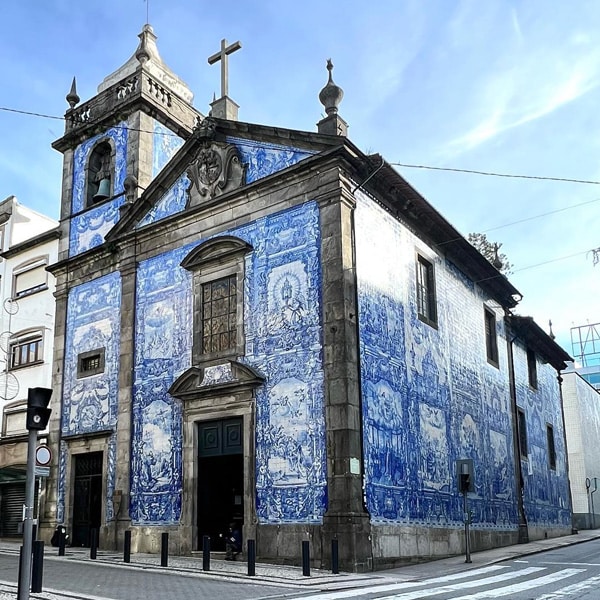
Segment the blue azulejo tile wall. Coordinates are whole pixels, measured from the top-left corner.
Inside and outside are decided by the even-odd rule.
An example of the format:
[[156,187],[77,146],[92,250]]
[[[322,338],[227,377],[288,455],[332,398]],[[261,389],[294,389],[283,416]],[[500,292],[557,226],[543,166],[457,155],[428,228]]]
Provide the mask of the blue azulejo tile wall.
[[[61,432],[63,436],[94,433],[101,431],[114,431],[116,426],[119,372],[121,282],[119,272],[105,276],[80,285],[71,290],[68,297],[64,363]],[[78,373],[78,355],[93,351],[104,351],[104,372],[88,376]],[[66,468],[66,446],[62,444],[59,469],[59,513],[64,507],[64,492]],[[107,518],[112,514],[112,495],[114,483],[114,459],[109,456],[106,493]],[[110,439],[108,446],[114,448],[114,440]]]
[[183,145],[184,140],[168,128],[154,119],[153,128],[153,152],[152,177],[155,177],[175,154],[179,148]]
[[85,141],[75,149],[73,163],[73,181],[72,214],[70,229],[69,255],[74,256],[99,245],[103,243],[105,235],[116,223],[119,217],[119,207],[124,201],[123,195],[83,212],[85,208],[85,197],[86,169],[90,153],[98,142],[104,139],[110,139],[114,145],[114,195],[122,191],[126,173],[128,131],[126,123],[121,123],[105,132]]
[[[515,484],[508,389],[505,372],[486,363],[483,306],[485,300],[465,275],[434,252],[368,197],[359,192],[355,219],[359,314],[359,334],[364,428],[364,465],[367,506],[373,522],[415,524],[443,527],[461,525],[463,520],[462,496],[458,493],[455,471],[456,459],[474,459],[476,492],[469,496],[475,527],[505,529],[516,528]],[[417,252],[434,265],[437,296],[437,324],[433,326],[418,319],[416,301],[416,262]],[[499,319],[498,328],[501,363],[506,357],[502,342],[503,326]]]
[[[241,161],[245,166],[245,184],[251,183],[293,165],[315,153],[301,150],[291,147],[269,144],[238,138],[230,138],[226,140],[237,148]],[[137,227],[141,227],[160,220],[184,210],[188,199],[188,189],[192,183],[184,172],[178,179],[162,196],[154,206],[139,222]],[[163,165],[175,152],[178,148],[178,138],[172,139],[165,128],[157,129],[158,124],[155,128],[154,165]]]
[[178,523],[181,514],[183,425],[181,402],[169,396],[167,391],[174,379],[190,365],[193,327],[193,315],[191,281],[190,273],[179,266],[190,248],[186,247],[140,262],[137,274],[134,379],[133,388],[133,410],[131,492],[130,515],[134,523]]
[[[256,488],[258,518],[263,523],[298,522],[320,522],[326,507],[326,476],[321,328],[318,207],[313,202],[222,233],[242,238],[254,248],[246,258],[244,288],[244,326],[246,353],[238,359],[260,371],[266,378],[265,385],[256,390],[256,432],[244,432],[256,436]],[[182,430],[180,405],[166,393],[176,377],[191,365],[192,325],[192,284],[190,275],[178,265],[194,246],[188,246],[140,263],[138,273],[132,452],[132,519],[138,523],[168,523],[178,521],[181,509],[182,479]]]
[[[527,349],[518,342],[514,346],[516,388],[518,405],[525,415],[528,452],[528,456],[521,461],[523,477],[525,509],[528,525],[545,528],[560,526],[571,527],[571,510],[567,466],[567,455],[561,409],[561,402],[558,390],[557,373],[552,366],[537,358],[537,388],[530,387],[527,363]],[[556,457],[556,466],[552,468],[549,455],[547,431],[548,424],[552,427]]]
[[287,146],[262,142],[240,138],[228,137],[227,142],[235,145],[246,168],[246,184],[248,184],[282,170],[295,164],[306,158],[315,154],[315,152]]

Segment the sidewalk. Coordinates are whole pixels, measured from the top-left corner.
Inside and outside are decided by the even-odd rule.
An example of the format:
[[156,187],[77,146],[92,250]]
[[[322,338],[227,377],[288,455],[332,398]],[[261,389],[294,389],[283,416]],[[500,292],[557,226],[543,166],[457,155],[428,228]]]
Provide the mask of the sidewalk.
[[[303,575],[301,567],[256,563],[256,576],[248,577],[246,561],[224,561],[222,553],[211,553],[210,571],[203,571],[203,562],[201,552],[191,556],[169,556],[168,567],[161,567],[160,554],[131,554],[131,563],[124,563],[122,553],[98,550],[96,561],[91,561],[89,548],[67,548],[64,557],[58,557],[58,548],[45,547],[45,560],[86,561],[125,568],[146,569],[202,577],[236,579],[259,582],[270,585],[329,591],[420,580],[472,569],[553,549],[580,543],[600,538],[600,530],[586,530],[573,535],[547,539],[473,553],[469,564],[465,563],[464,555],[417,564],[412,564],[392,569],[358,574],[345,573],[333,574],[329,571],[311,568],[309,577]],[[18,554],[21,541],[0,541],[0,552]]]

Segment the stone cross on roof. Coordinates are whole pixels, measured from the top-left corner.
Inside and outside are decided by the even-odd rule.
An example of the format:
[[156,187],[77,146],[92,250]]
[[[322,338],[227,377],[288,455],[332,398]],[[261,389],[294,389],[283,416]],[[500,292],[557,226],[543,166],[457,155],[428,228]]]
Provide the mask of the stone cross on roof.
[[224,97],[228,96],[228,55],[240,49],[242,44],[239,41],[235,42],[228,46],[225,38],[221,42],[221,50],[208,58],[208,63],[212,65],[213,64],[220,60],[221,62],[221,97]]

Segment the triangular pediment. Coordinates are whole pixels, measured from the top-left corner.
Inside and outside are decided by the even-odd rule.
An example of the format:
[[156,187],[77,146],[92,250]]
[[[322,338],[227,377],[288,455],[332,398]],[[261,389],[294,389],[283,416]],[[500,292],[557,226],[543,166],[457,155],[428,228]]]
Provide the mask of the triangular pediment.
[[228,360],[221,363],[203,367],[195,366],[190,367],[175,380],[168,391],[171,396],[184,400],[229,393],[239,390],[257,387],[264,383],[264,376],[252,367],[237,361]]
[[347,139],[305,132],[281,129],[208,117],[199,121],[192,134],[178,150],[143,192],[139,198],[122,206],[120,220],[104,238],[108,241],[116,241],[119,237],[135,230],[139,230],[176,214],[194,210],[203,205],[217,205],[220,199],[248,186],[307,160],[315,160],[315,156],[342,145]]

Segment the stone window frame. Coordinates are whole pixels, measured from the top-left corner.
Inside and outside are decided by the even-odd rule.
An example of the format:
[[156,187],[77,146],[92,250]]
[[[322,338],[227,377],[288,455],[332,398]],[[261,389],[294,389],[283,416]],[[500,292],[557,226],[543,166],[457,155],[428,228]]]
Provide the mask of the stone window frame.
[[499,369],[499,356],[497,335],[496,326],[497,321],[495,312],[489,307],[484,305],[484,329],[486,353],[488,363]]
[[[181,263],[182,267],[192,273],[193,279],[194,313],[192,359],[192,365],[216,361],[225,358],[230,359],[245,355],[244,308],[244,295],[245,261],[246,257],[253,249],[251,245],[239,238],[229,235],[212,238],[202,243],[191,251]],[[211,353],[204,353],[202,347],[203,336],[201,328],[202,310],[202,297],[203,285],[232,275],[236,275],[236,342],[234,346],[224,351]]]
[[[43,364],[44,360],[44,330],[40,328],[34,328],[23,330],[12,335],[9,340],[9,349],[8,353],[9,369],[11,371]],[[31,345],[35,343],[35,358],[29,361],[30,353],[28,349],[26,360],[22,362],[15,362],[15,350]]]
[[110,174],[110,191],[109,196],[106,200],[111,198],[115,195],[116,159],[116,145],[112,138],[107,136],[97,140],[88,152],[85,165],[85,173],[83,191],[83,206],[85,210],[101,204],[105,201],[94,202],[90,179],[91,171],[91,162],[95,154],[101,146],[108,146],[110,149],[110,164],[109,168]]
[[436,329],[438,328],[437,300],[436,296],[435,275],[435,270],[434,263],[426,258],[421,254],[417,252],[416,257],[416,297],[417,315],[420,320],[425,323]]
[[[80,379],[104,373],[106,364],[105,357],[105,349],[104,347],[98,348],[77,354],[77,379]],[[96,357],[98,355],[98,366],[93,368],[88,369],[84,369],[86,361]]]

